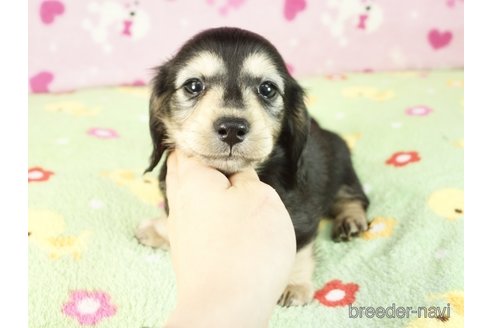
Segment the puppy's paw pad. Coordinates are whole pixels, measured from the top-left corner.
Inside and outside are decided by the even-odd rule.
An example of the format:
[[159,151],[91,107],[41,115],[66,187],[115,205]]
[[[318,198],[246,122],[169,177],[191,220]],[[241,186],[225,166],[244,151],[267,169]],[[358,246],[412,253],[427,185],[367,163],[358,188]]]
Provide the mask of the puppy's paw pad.
[[286,307],[293,306],[301,306],[309,303],[312,299],[314,294],[314,288],[310,285],[297,285],[291,284],[293,285],[288,285],[283,293],[277,303],[278,305]]
[[351,237],[358,236],[360,233],[368,230],[368,225],[367,220],[365,216],[361,217],[357,216],[358,217],[352,216],[347,216],[335,219],[332,236],[335,241],[350,241]]
[[169,241],[156,231],[156,220],[145,220],[140,223],[135,232],[135,236],[139,242],[143,245],[152,247],[157,248],[169,248]]

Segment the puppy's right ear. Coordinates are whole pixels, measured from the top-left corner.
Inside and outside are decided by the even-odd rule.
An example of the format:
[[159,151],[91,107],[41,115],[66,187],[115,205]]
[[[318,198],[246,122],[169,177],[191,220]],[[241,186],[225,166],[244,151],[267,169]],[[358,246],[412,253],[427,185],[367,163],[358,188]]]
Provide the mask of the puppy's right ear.
[[149,166],[144,173],[152,171],[157,165],[168,147],[165,142],[167,138],[167,134],[165,126],[162,120],[163,113],[166,111],[166,103],[165,99],[172,87],[169,80],[168,65],[166,64],[158,68],[158,73],[153,82],[152,93],[149,105],[149,125],[151,137],[153,145],[153,150],[150,158],[150,162]]

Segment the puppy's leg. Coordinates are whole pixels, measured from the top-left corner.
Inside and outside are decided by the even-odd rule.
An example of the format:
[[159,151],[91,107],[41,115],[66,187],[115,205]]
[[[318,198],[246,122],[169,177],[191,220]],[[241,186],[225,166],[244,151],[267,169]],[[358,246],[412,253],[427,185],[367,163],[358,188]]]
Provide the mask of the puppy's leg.
[[278,304],[282,306],[289,306],[304,305],[308,303],[312,300],[314,293],[314,289],[312,281],[312,277],[314,270],[315,263],[313,253],[313,242],[312,242],[297,252],[293,269],[290,276],[288,285],[278,301]]
[[330,212],[331,212],[331,216],[335,218],[332,233],[333,239],[337,241],[347,241],[351,239],[351,237],[356,236],[361,232],[368,230],[368,222],[366,214],[367,203],[367,199],[363,193],[354,193],[353,189],[344,185],[338,192],[336,196]]
[[160,248],[169,249],[169,242],[167,224],[167,215],[163,213],[162,217],[157,219],[145,220],[140,223],[136,230],[135,236],[141,244],[152,247],[156,248]]

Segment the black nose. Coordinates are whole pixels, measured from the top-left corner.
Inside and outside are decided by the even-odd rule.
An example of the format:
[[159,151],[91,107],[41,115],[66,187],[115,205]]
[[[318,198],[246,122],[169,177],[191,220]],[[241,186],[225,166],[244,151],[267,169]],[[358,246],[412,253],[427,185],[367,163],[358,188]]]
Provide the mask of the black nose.
[[243,119],[237,118],[221,118],[214,123],[214,127],[217,134],[220,140],[226,143],[231,147],[236,144],[243,141],[246,137],[249,130],[249,125],[247,121]]

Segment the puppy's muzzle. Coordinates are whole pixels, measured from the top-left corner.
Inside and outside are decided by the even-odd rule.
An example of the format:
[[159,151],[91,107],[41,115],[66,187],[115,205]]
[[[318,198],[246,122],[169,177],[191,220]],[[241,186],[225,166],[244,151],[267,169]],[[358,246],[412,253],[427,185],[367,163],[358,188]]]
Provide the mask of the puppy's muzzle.
[[246,120],[238,118],[231,118],[225,117],[217,120],[214,124],[214,128],[217,134],[218,138],[222,141],[226,143],[231,147],[238,143],[242,142],[246,137],[249,131],[249,124]]

